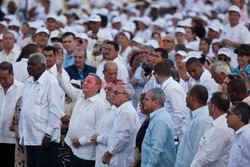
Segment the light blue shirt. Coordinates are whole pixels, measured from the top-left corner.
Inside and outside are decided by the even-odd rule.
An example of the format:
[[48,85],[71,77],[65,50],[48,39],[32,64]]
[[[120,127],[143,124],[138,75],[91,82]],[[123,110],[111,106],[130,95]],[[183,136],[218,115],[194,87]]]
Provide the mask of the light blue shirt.
[[63,68],[66,68],[74,64],[74,53],[70,54],[70,55],[67,53],[65,53],[64,56],[64,61],[62,65]]
[[175,167],[185,167],[189,166],[192,162],[195,155],[198,149],[200,138],[204,135],[205,131],[209,125],[212,121],[212,119],[209,115],[208,108],[207,106],[203,106],[193,111],[192,110],[190,123],[188,125],[185,133],[182,140],[181,139],[180,144],[178,148],[176,160]]
[[173,123],[169,114],[165,109],[166,108],[161,108],[157,110],[150,114],[150,121],[149,126],[147,130],[142,144],[141,165],[143,167],[173,167],[175,162],[176,154],[176,152],[174,140],[174,128]]
[[230,151],[228,167],[249,167],[250,163],[250,128],[250,124],[247,124],[239,129],[235,132],[235,136],[234,140],[233,145]]

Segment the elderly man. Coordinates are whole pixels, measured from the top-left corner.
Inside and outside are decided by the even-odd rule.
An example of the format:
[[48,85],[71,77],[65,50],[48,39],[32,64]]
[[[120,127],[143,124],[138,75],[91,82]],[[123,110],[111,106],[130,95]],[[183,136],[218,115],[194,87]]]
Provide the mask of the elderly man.
[[72,113],[68,131],[65,140],[67,144],[71,149],[71,167],[77,167],[82,166],[95,167],[95,157],[96,159],[95,150],[96,150],[95,145],[91,142],[91,138],[96,132],[97,128],[104,113],[104,109],[106,108],[106,104],[104,100],[100,95],[100,91],[102,84],[101,80],[97,75],[93,74],[89,74],[85,79],[82,86],[82,90],[77,89],[72,86],[69,82],[65,81],[61,75],[62,73],[62,57],[57,69],[59,74],[57,78],[61,87],[72,100],[76,102]]
[[185,108],[186,104],[185,100],[186,94],[184,90],[179,83],[174,80],[171,76],[171,68],[167,63],[162,61],[162,62],[157,63],[154,68],[154,76],[156,80],[157,83],[161,85],[161,87],[164,92],[166,96],[165,107],[166,110],[170,115],[174,124],[174,129],[175,139],[183,137],[182,136],[182,128],[186,125],[185,121],[187,117],[188,113]]
[[207,88],[203,86],[199,84],[195,85],[188,91],[186,99],[187,107],[191,108],[191,119],[187,127],[183,137],[178,148],[176,160],[175,165],[175,167],[185,167],[189,166],[192,162],[195,155],[198,149],[199,143],[199,142],[205,131],[208,126],[212,121],[211,117],[209,115],[207,104],[208,97],[208,93]]
[[103,155],[102,160],[104,164],[108,164],[112,167],[128,167],[133,160],[133,155],[135,143],[136,135],[140,125],[138,116],[130,101],[134,94],[134,90],[132,86],[128,83],[123,83],[119,82],[115,87],[113,93],[113,99],[114,97],[113,103],[116,108],[115,111],[115,116],[114,120],[113,125],[109,139],[107,148],[107,152]]
[[74,53],[74,64],[70,66],[69,66],[65,69],[69,75],[70,77],[70,79],[80,80],[82,81],[87,77],[89,73],[94,73],[96,72],[96,68],[93,67],[88,65],[85,63],[87,59],[86,51],[84,49],[78,48]]
[[54,167],[58,165],[57,163],[58,153],[57,155],[58,144],[60,140],[60,117],[62,109],[62,102],[60,96],[58,96],[59,92],[58,84],[56,78],[52,75],[46,70],[46,57],[39,53],[35,53],[30,55],[28,62],[28,72],[31,77],[26,80],[23,91],[22,100],[22,106],[20,114],[19,127],[19,132],[20,144],[26,146],[27,150],[27,162],[28,166],[40,167],[43,166]]
[[170,116],[164,107],[164,105],[166,98],[165,93],[159,88],[155,88],[148,90],[143,102],[144,109],[150,116],[150,122],[143,140],[142,147],[141,166],[151,166],[166,167],[170,167],[174,166],[176,154],[174,139],[174,126]]
[[108,140],[111,132],[110,128],[111,130],[113,126],[113,121],[115,117],[115,108],[116,108],[113,104],[114,98],[112,92],[114,88],[114,84],[110,82],[105,88],[106,95],[106,99],[108,104],[107,108],[105,109],[104,116],[103,116],[97,129],[97,133],[91,137],[91,142],[94,144],[96,144],[96,166],[99,167],[105,167],[106,165],[102,163],[102,157],[106,150],[107,150]]
[[240,78],[237,78],[230,80],[227,85],[227,91],[230,97],[232,103],[233,102],[239,101],[243,101],[248,98],[249,98],[247,91],[247,89],[246,85],[242,79]]
[[115,62],[118,66],[118,77],[116,78],[123,80],[125,82],[127,82],[129,78],[128,73],[128,71],[125,65],[124,66],[124,61],[119,60],[118,54],[119,50],[119,44],[114,41],[108,41],[104,44],[104,48],[105,50],[103,55],[104,59],[103,62],[99,65],[97,69],[96,73],[101,79],[105,78],[103,76],[103,71],[104,65],[107,61],[111,61]]
[[249,151],[250,145],[250,139],[249,141],[250,135],[250,126],[249,122],[250,118],[250,107],[247,103],[241,102],[235,102],[231,107],[228,112],[227,117],[228,127],[232,128],[235,132],[235,139],[233,143],[232,147],[230,151],[228,167],[234,167],[238,166],[241,167],[245,167],[249,166],[250,162],[250,149]]
[[9,126],[13,118],[14,112],[15,107],[18,100],[21,97],[23,88],[23,84],[20,82],[14,79],[13,69],[12,65],[8,62],[4,62],[0,63],[0,100],[0,133],[0,166],[13,167],[14,167],[15,153],[15,145],[16,141],[15,137],[15,133],[9,130]]
[[233,53],[234,49],[240,46],[240,44],[250,44],[250,33],[246,27],[242,24],[240,22],[240,14],[241,12],[238,6],[233,5],[233,6],[230,7],[228,11],[228,18],[229,24],[224,27],[226,28],[224,28],[220,39],[226,48],[230,49],[231,53],[231,62],[230,62],[233,68],[235,68],[237,65],[237,55]]
[[49,38],[49,30],[47,28],[41,27],[37,29],[35,35],[35,43],[42,49],[46,46],[47,46]]
[[12,63],[13,65],[16,61],[20,53],[20,50],[14,45],[16,40],[13,33],[8,31],[3,34],[3,49],[0,53],[0,62],[6,61]]
[[229,152],[231,148],[234,136],[233,131],[232,129],[228,128],[227,123],[226,114],[228,111],[230,104],[230,99],[225,93],[219,92],[215,92],[212,96],[210,101],[208,104],[209,114],[213,119],[213,121],[209,126],[200,140],[198,150],[191,165],[191,167],[202,167],[200,166],[209,167],[227,167],[229,158]]
[[168,58],[174,62],[175,62],[175,56],[174,58],[175,54],[175,37],[173,35],[169,34],[167,34],[162,40],[163,44],[163,48],[167,50],[168,54]]
[[210,72],[212,76],[212,77],[215,81],[215,82],[220,85],[219,90],[221,90],[221,83],[222,85],[226,77],[230,74],[231,74],[230,68],[227,63],[226,63],[222,61],[216,61],[215,63],[214,61],[210,67]]

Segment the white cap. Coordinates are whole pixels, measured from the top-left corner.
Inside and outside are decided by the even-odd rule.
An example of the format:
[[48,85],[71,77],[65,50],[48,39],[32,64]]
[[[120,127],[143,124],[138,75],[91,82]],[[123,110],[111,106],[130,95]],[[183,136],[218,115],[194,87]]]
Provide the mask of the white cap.
[[138,36],[136,36],[131,40],[140,44],[144,44],[144,42],[142,38]]
[[0,21],[0,25],[3,25],[4,27],[8,27],[8,26],[6,21]]
[[125,36],[129,41],[131,37],[129,33],[130,32],[119,31],[121,32],[116,33],[118,34],[125,35]]
[[160,18],[158,18],[158,19],[152,22],[151,25],[161,27],[159,28],[164,28],[165,26],[165,20]]
[[112,20],[112,24],[115,23],[121,22],[122,21],[120,17],[118,15],[116,18],[115,16]]
[[48,19],[50,18],[55,20],[56,22],[58,20],[58,16],[54,14],[50,14],[45,18]]
[[88,21],[95,22],[101,22],[101,17],[98,15],[91,15],[88,20]]
[[41,27],[37,29],[35,34],[37,34],[43,32],[49,35],[49,30],[48,29],[44,27]]
[[199,51],[199,46],[198,42],[190,42],[188,43],[184,46],[188,49],[195,51]]
[[19,27],[20,29],[21,25],[19,21],[15,19],[16,20],[11,20],[8,25],[8,26],[12,26]]
[[59,15],[57,18],[58,22],[62,23],[64,25],[68,24],[67,23],[67,17],[64,15]]
[[177,55],[177,54],[183,57],[187,57],[187,53],[185,51],[181,50],[178,51],[174,54]]
[[178,27],[175,29],[175,34],[178,33],[186,34],[186,32],[184,28]]
[[229,49],[225,48],[220,48],[222,49],[219,49],[217,56],[218,54],[218,56],[222,54],[229,58],[231,58],[231,53]]
[[130,33],[134,34],[136,27],[135,23],[131,22],[129,22],[125,23],[122,27],[122,30],[132,32]]
[[53,30],[55,31],[51,31],[50,36],[50,38],[60,38],[58,37],[60,32],[57,30]]
[[148,40],[145,45],[148,46],[150,46],[154,48],[155,49],[160,47],[159,43],[155,40],[153,39],[149,40]]
[[28,25],[29,23],[29,28],[39,29],[37,28],[41,27],[35,22],[29,22]]
[[149,25],[151,21],[149,17],[145,16],[141,17],[139,17],[135,19],[135,20],[143,23],[144,25],[149,26]]
[[187,53],[187,57],[181,61],[183,62],[187,62],[189,60],[187,59],[193,58],[197,58],[198,59],[202,57],[200,52],[195,51],[191,51]]
[[8,30],[8,32],[12,33],[15,39],[19,38],[18,37],[18,33],[17,32],[12,30]]
[[88,41],[88,35],[85,33],[77,33],[76,36],[76,38],[84,39]]
[[232,5],[228,10],[228,12],[235,11],[233,12],[238,12],[240,15],[240,8],[238,6],[234,5]]
[[213,30],[214,31],[219,33],[220,32],[220,28],[218,24],[217,23],[213,23],[209,25],[208,28]]
[[183,15],[180,13],[175,13],[172,18],[178,19],[181,20],[183,19]]

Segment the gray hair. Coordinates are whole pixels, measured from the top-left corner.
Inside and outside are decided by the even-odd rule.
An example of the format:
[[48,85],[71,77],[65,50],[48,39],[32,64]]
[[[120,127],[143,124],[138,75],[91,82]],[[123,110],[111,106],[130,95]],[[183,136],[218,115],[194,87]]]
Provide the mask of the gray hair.
[[154,100],[158,100],[160,105],[163,106],[164,106],[164,105],[166,98],[164,91],[160,88],[153,88],[148,91],[149,92],[151,93],[151,99]]
[[111,61],[108,61],[104,64],[103,71],[106,71],[108,66],[111,66],[109,65],[113,66],[114,65],[118,70],[118,66],[115,62]]
[[54,42],[53,44],[52,42],[52,46],[57,50],[61,49],[64,50],[62,43],[58,42]]
[[77,47],[74,53],[75,53],[79,52],[84,53],[85,58],[87,58],[87,53],[85,49],[78,47]]
[[130,83],[118,82],[117,85],[123,85],[124,87],[124,92],[129,96],[129,100],[131,100],[135,93],[135,91],[133,87]]
[[231,72],[230,68],[227,63],[226,63],[222,61],[214,61],[216,62],[212,63],[211,68],[215,68],[215,72],[218,74],[225,73],[223,74],[227,75],[231,74]]
[[40,62],[46,66],[47,66],[47,64],[46,57],[41,53],[34,53],[30,55],[29,58],[30,59],[35,58],[39,60]]

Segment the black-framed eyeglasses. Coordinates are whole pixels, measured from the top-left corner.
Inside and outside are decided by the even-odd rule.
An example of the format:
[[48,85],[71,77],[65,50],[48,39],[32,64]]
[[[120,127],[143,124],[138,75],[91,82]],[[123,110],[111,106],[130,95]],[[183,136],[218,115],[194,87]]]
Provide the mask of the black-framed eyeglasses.
[[163,42],[165,42],[170,43],[175,41],[169,40],[163,40]]
[[224,58],[220,57],[217,59],[220,61],[228,61],[228,58]]

